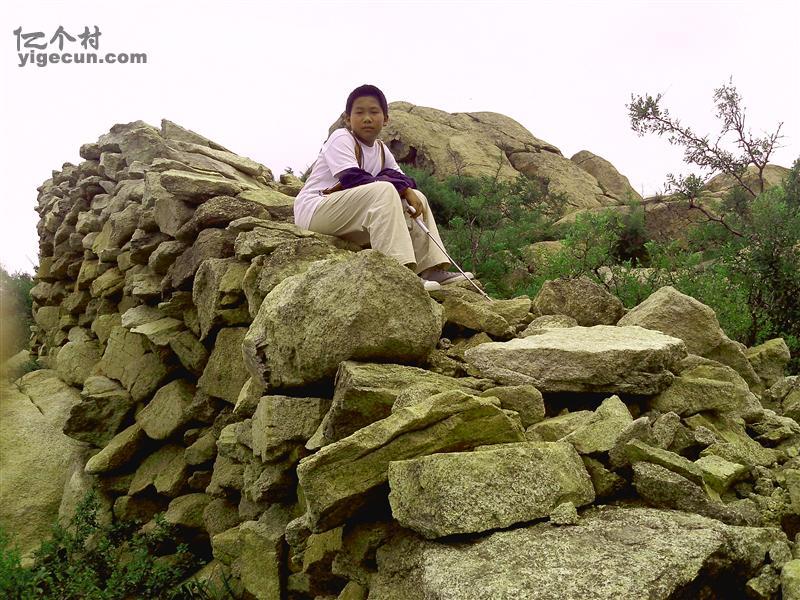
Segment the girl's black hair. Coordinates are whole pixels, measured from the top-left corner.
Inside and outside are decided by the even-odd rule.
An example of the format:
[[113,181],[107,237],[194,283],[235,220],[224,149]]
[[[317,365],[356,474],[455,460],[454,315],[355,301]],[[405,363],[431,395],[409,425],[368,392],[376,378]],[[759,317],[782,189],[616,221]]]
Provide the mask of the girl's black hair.
[[379,88],[373,85],[365,84],[353,90],[348,97],[346,103],[346,114],[350,115],[354,103],[357,98],[367,96],[371,96],[377,99],[383,111],[384,115],[388,117],[388,105],[384,94]]

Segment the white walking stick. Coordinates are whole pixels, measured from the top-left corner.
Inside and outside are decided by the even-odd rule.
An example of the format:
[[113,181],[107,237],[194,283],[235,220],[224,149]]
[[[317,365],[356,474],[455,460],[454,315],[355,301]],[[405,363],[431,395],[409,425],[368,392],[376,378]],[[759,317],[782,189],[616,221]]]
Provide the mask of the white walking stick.
[[[470,278],[466,274],[456,262],[452,258],[442,245],[434,238],[425,224],[421,216],[414,217],[412,216],[413,219],[423,232],[425,232],[429,238],[447,257],[451,264],[455,266],[457,269],[464,277],[482,296],[491,301],[491,298]],[[405,209],[411,217],[412,213],[411,208],[407,201],[402,197],[402,201]]]

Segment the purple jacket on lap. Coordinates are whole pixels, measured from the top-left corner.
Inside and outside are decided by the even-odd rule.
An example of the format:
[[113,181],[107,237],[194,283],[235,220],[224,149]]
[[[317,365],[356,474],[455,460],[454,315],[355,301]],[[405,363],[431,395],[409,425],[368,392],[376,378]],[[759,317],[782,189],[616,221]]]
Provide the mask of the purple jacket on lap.
[[388,168],[384,168],[375,176],[360,168],[354,167],[343,170],[338,176],[343,189],[349,189],[377,181],[386,181],[394,185],[398,192],[401,193],[408,188],[416,189],[416,183],[414,179],[394,169]]

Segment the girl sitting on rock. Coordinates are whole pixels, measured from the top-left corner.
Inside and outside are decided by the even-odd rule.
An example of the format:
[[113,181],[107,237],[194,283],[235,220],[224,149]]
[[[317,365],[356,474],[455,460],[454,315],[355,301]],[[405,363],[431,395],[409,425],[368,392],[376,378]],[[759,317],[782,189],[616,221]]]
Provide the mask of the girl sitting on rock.
[[294,219],[297,226],[317,232],[337,236],[374,249],[395,258],[420,276],[427,290],[439,289],[441,285],[463,280],[465,276],[447,271],[451,265],[447,257],[426,234],[409,219],[401,199],[406,200],[412,219],[421,215],[431,234],[443,246],[427,199],[416,187],[415,181],[403,173],[391,152],[378,137],[384,125],[389,120],[387,99],[379,88],[365,84],[353,90],[347,98],[344,116],[347,127],[335,130],[324,144],[305,184],[294,202]]

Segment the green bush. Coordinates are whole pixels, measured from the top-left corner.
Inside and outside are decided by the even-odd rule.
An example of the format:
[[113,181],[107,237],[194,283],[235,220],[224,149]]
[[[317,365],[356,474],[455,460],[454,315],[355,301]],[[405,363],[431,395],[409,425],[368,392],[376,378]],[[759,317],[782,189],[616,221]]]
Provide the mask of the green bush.
[[[200,561],[183,545],[174,546],[172,528],[158,515],[154,529],[145,533],[139,530],[139,524],[130,522],[104,526],[98,522],[99,503],[94,492],[90,492],[77,507],[75,515],[67,527],[54,526],[52,539],[44,542],[34,556],[34,565],[28,570],[21,566],[19,554],[10,544],[8,536],[0,531],[0,597],[17,600],[42,599],[77,600],[120,600],[132,598],[146,598],[181,599],[223,597],[221,591],[213,591],[195,581],[185,582],[187,575],[200,566]],[[158,556],[165,551],[172,551],[168,556]]]
[[32,311],[32,299],[30,295],[30,291],[34,284],[33,278],[30,274],[22,272],[9,273],[0,265],[0,362],[4,361],[21,350],[27,347],[30,334],[30,328],[33,324]]
[[728,336],[749,346],[761,343],[771,338],[783,337],[793,354],[789,372],[797,372],[800,365],[800,263],[800,201],[797,196],[800,160],[795,164],[784,185],[764,192],[746,203],[741,203],[741,192],[734,190],[724,202],[723,217],[743,233],[737,236],[719,222],[710,222],[698,229],[687,248],[674,241],[668,243],[644,242],[646,260],[637,261],[621,256],[619,250],[627,225],[611,212],[581,214],[564,234],[564,248],[537,267],[530,280],[515,292],[536,296],[545,280],[587,275],[620,298],[626,307],[634,307],[661,286],[670,285],[711,307]]
[[425,171],[411,167],[403,167],[407,174],[415,179],[418,187],[427,197],[438,222],[440,235],[453,259],[465,270],[473,270],[490,294],[507,295],[511,291],[506,279],[511,272],[524,266],[521,256],[526,245],[552,236],[551,226],[552,216],[559,199],[549,194],[545,183],[535,181],[521,175],[513,181],[502,181],[495,177],[474,177],[459,175],[449,177],[441,182]]

